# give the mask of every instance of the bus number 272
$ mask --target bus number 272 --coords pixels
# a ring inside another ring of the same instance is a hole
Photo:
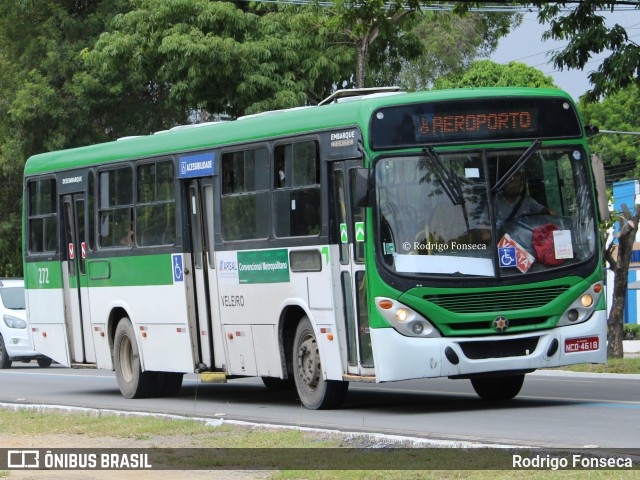
[[[38,269],[39,273],[39,283],[42,284],[48,284],[49,282],[49,272],[48,268],[40,268]]]

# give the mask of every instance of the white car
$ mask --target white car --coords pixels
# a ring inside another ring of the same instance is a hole
[[[0,323],[0,368],[9,368],[13,361],[29,362],[35,359],[40,367],[48,367],[53,363],[51,359],[34,351],[31,333],[28,328],[25,305],[24,281],[20,279],[0,279],[0,312],[2,319]]]

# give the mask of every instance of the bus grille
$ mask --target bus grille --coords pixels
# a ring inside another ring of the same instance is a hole
[[[453,294],[424,295],[424,299],[454,313],[473,313],[512,310],[521,310],[541,307],[554,300],[569,289],[569,285],[550,286],[525,290],[518,290],[491,292]]]
[[[478,330],[492,328],[493,320],[489,321],[483,321],[456,323],[450,323],[446,325],[453,331],[470,330]],[[549,319],[548,317],[527,317],[529,318],[515,319],[509,319],[509,328],[516,327],[537,327],[544,326]]]
[[[536,348],[538,343],[539,337],[493,341],[479,341],[463,342],[459,343],[460,347],[467,358],[474,360],[523,356],[531,355]]]

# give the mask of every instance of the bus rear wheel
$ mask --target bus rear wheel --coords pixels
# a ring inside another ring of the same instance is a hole
[[[130,320],[126,317],[121,319],[116,329],[114,343],[114,366],[118,385],[122,394],[126,398],[142,398],[150,396],[154,393],[154,389],[157,378],[156,372],[142,371],[140,361],[140,355],[133,328]]]
[[[348,382],[323,379],[318,344],[310,320],[305,316],[301,320],[297,327],[294,342],[293,358],[294,362],[294,380],[299,397],[305,407],[309,409],[325,409],[336,408],[344,401],[348,388]]]
[[[52,359],[51,359],[47,357],[37,358],[37,364],[42,368],[47,368],[51,366],[52,364]]]
[[[496,401],[509,400],[517,396],[520,391],[523,384],[525,375],[521,374],[519,375],[501,376],[495,377],[473,378],[471,380],[472,385],[478,396],[484,400],[491,401]]]

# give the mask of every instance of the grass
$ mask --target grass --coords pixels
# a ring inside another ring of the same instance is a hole
[[[580,372],[605,373],[639,374],[640,374],[640,358],[626,358],[622,359],[609,359],[607,364],[580,364],[561,367],[559,369]]]
[[[349,439],[341,436],[331,434],[227,425],[213,426],[190,420],[173,420],[151,417],[53,413],[20,410],[16,411],[0,410],[0,431],[3,435],[5,445],[10,444],[16,448],[130,448],[135,449],[162,448],[153,465],[188,465],[194,468],[220,468],[240,470],[239,478],[254,478],[253,470],[242,470],[243,466],[267,470],[267,477],[273,480],[303,479],[316,480],[368,480],[435,479],[439,480],[468,479],[488,480],[493,479],[517,480],[522,478],[579,480],[586,478],[595,480],[612,478],[627,479],[637,478],[637,471],[602,471],[499,470],[511,466],[512,453],[499,449],[476,450],[442,449],[351,449],[346,447],[367,445],[367,437]],[[284,461],[292,468],[308,465],[310,461],[317,461],[337,470],[270,470],[264,465],[277,465]],[[46,478],[46,472],[30,471],[30,478]],[[172,478],[189,478],[188,472],[177,470]],[[425,468],[425,470],[395,470],[388,467],[405,468],[405,466]],[[189,450],[171,451],[176,448],[225,449],[229,450]],[[11,478],[13,472],[0,472],[0,478]],[[427,469],[429,465],[436,466],[438,470]]]

